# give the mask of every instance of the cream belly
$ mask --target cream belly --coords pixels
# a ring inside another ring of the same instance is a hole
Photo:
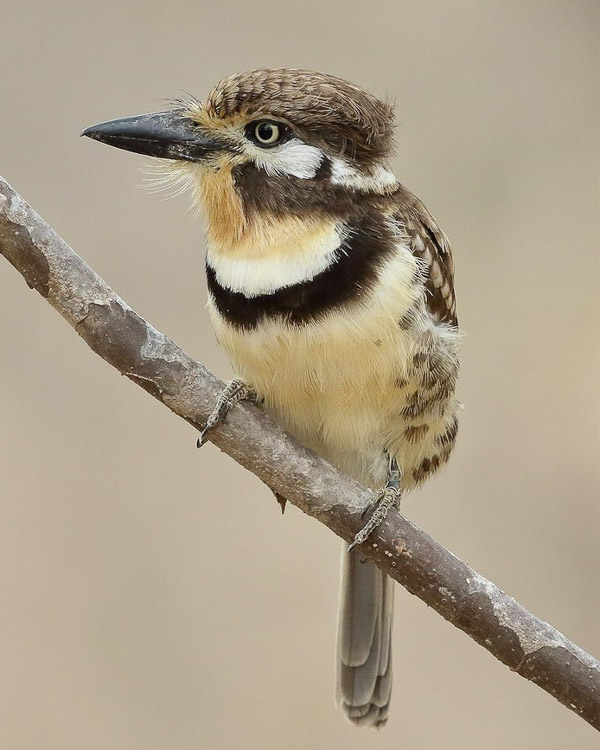
[[[404,370],[402,352],[397,342],[367,336],[338,320],[337,334],[326,335],[323,326],[285,329],[279,324],[265,324],[255,331],[240,333],[217,321],[218,337],[231,356],[237,376],[252,386],[264,402],[264,408],[284,427],[304,443],[361,480],[379,483],[385,475],[386,465],[383,453],[383,439],[386,416],[402,408],[405,399],[394,384]],[[339,329],[343,327],[347,329],[341,337]]]

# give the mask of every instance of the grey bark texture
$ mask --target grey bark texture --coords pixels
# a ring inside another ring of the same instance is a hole
[[[92,350],[196,428],[200,430],[224,384],[133,311],[0,176],[0,252],[75,329]],[[547,623],[542,621],[394,510],[360,550],[379,567],[514,671],[537,684],[596,728],[600,730],[600,663]],[[263,480],[270,488],[349,542],[365,522],[361,515],[369,503],[370,492],[300,444],[249,402],[233,408],[225,423],[210,431],[209,440]]]

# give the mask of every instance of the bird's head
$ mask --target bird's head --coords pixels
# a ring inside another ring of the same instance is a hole
[[[193,189],[196,198],[206,211],[209,246],[216,252],[230,252],[241,244],[243,253],[265,252],[265,245],[285,240],[306,245],[306,232],[336,231],[351,216],[359,215],[367,194],[373,197],[389,194],[398,184],[385,165],[393,147],[393,124],[392,107],[347,81],[326,74],[292,69],[261,69],[230,76],[218,83],[205,101],[181,101],[170,111],[118,119],[87,128],[82,134],[113,146],[168,161],[171,174]]]

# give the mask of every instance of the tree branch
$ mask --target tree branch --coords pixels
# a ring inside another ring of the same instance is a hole
[[[199,430],[203,425],[223,384],[200,364],[190,358],[177,345],[141,318],[50,228],[0,176],[0,252],[24,276],[25,280],[53,305],[97,354]],[[479,643],[512,670],[535,683],[600,730],[600,663],[551,626],[542,621],[392,509],[384,523],[362,547],[365,554],[394,579]],[[210,440],[300,509],[321,522],[348,542],[363,525],[361,514],[369,502],[369,492],[292,438],[253,405],[245,402],[234,409],[225,422],[210,433]]]

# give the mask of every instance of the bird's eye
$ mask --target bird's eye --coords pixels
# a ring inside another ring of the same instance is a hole
[[[281,140],[283,133],[283,128],[275,122],[265,121],[260,121],[252,124],[251,136],[257,145],[266,147],[274,145]]]

